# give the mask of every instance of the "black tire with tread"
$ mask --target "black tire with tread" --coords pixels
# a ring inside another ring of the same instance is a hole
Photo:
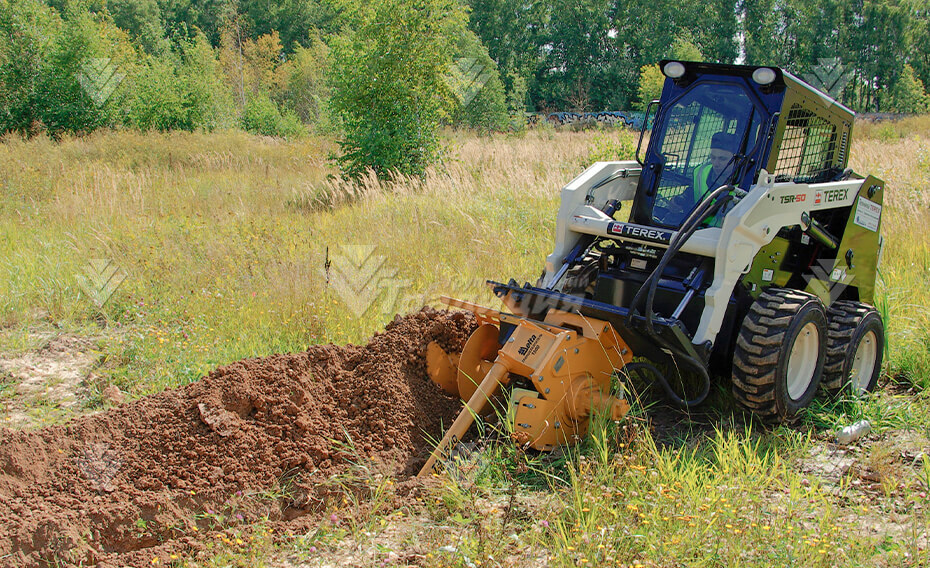
[[[826,314],[822,302],[814,295],[791,289],[769,288],[756,299],[743,321],[736,343],[732,367],[732,391],[738,405],[766,421],[783,421],[790,418],[813,400],[818,390],[825,359],[827,327]],[[792,399],[788,393],[787,378],[788,359],[796,339],[802,328],[810,322],[815,322],[820,335],[819,355],[810,385],[799,399]]]
[[[875,308],[864,303],[852,301],[837,301],[827,310],[828,324],[828,334],[826,358],[821,388],[830,395],[835,395],[841,392],[848,384],[852,361],[855,355],[858,345],[869,330],[875,331],[878,342],[876,362],[872,371],[872,376],[866,390],[868,392],[874,389],[880,374],[884,345],[884,328],[881,317]]]

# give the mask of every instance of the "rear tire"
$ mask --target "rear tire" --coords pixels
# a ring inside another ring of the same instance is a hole
[[[811,294],[791,289],[771,288],[761,294],[752,305],[742,324],[734,353],[732,369],[733,393],[738,405],[767,421],[783,421],[792,417],[812,401],[818,390],[824,367],[827,337],[827,322],[825,310],[819,298]]]
[[[845,390],[854,396],[860,397],[874,389],[880,375],[885,341],[883,323],[879,314],[874,308],[863,303],[850,301],[837,301],[829,309],[827,313],[829,323],[826,359],[822,387],[828,394],[835,395]]]

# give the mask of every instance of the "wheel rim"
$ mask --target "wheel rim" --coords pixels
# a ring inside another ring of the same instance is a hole
[[[862,338],[856,350],[853,360],[850,376],[851,387],[855,395],[859,396],[863,395],[867,392],[871,382],[877,356],[877,337],[874,331],[869,331]]]
[[[801,328],[795,340],[789,357],[787,369],[787,388],[789,397],[793,400],[799,400],[808,389],[812,381],[817,364],[820,348],[820,334],[817,325],[813,322],[809,322]]]

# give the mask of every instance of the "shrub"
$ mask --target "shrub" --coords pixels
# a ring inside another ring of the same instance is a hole
[[[69,9],[64,18],[53,9],[36,0],[0,0],[0,132],[16,131],[28,135],[44,129],[54,136],[64,132],[85,132],[115,121],[122,89],[121,82],[127,68],[133,65],[134,53],[124,32],[99,17],[77,9]]]
[[[252,97],[247,102],[241,120],[241,124],[244,129],[250,132],[267,136],[298,137],[304,133],[305,129],[299,118],[291,111],[281,112],[277,105],[266,95],[257,95]]]
[[[131,94],[127,103],[126,124],[142,130],[184,130],[191,131],[197,128],[209,129],[224,125],[231,114],[231,98],[222,81],[214,53],[203,35],[190,42],[182,42],[175,50],[159,56],[149,56],[133,76]]]
[[[357,180],[369,167],[380,175],[391,175],[394,171],[406,175],[420,175],[439,155],[438,130],[452,96],[447,81],[447,74],[454,50],[452,39],[464,29],[466,15],[458,0],[386,0],[377,4],[347,3],[341,6],[350,31],[333,42],[333,106],[343,122],[344,134],[340,143],[342,154],[338,159],[343,175]]]

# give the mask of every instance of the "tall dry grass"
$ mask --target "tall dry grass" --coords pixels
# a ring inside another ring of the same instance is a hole
[[[927,229],[930,225],[930,117],[916,117],[891,126],[900,127],[907,135],[889,136],[882,134],[889,125],[860,128],[852,148],[851,165],[859,173],[876,175],[886,181],[882,229],[884,248],[880,268],[878,305],[884,316],[889,347],[889,373],[924,387],[930,386],[930,233]]]
[[[207,134],[110,132],[59,141],[6,139],[0,146],[0,323],[10,331],[43,323],[70,330],[96,324],[102,316],[80,286],[92,259],[109,258],[127,274],[126,280],[102,311],[112,326],[130,329],[107,348],[113,381],[133,391],[148,392],[195,379],[216,365],[244,357],[305,348],[310,343],[361,341],[400,311],[412,309],[444,293],[491,301],[484,278],[536,278],[549,245],[559,187],[583,166],[592,137],[582,134],[539,132],[520,137],[470,138],[451,133],[448,159],[421,179],[367,180],[358,188],[335,182],[328,157],[336,148],[334,142],[319,137],[290,142],[232,132]],[[326,260],[345,257],[356,246],[375,247],[371,261],[383,263],[381,274],[401,288],[397,299],[373,291],[372,308],[361,313],[348,309]]]
[[[322,137],[289,142],[236,132],[148,134],[112,132],[62,140],[6,138],[0,146],[0,322],[8,329],[24,329],[41,321],[68,329],[96,323],[101,315],[79,286],[91,259],[110,258],[128,277],[103,311],[113,324],[130,330],[112,349],[113,380],[144,392],[195,379],[214,365],[247,356],[299,349],[319,341],[362,341],[395,314],[448,294],[497,305],[484,284],[485,279],[535,280],[550,249],[560,188],[595,159],[631,157],[634,137],[614,132],[558,132],[542,129],[519,136],[477,137],[463,133],[447,132],[447,158],[421,178],[384,181],[372,176],[353,186],[337,181],[328,158],[337,146]],[[905,137],[857,137],[851,152],[856,171],[876,174],[888,180],[881,304],[888,316],[892,372],[922,380],[930,373],[927,345],[930,249],[924,230],[928,223],[928,138],[914,133]],[[350,259],[361,251],[373,251],[367,261],[381,263],[380,275],[399,290],[396,297],[373,295],[372,308],[360,314],[347,308],[335,271],[326,272],[327,260]]]

